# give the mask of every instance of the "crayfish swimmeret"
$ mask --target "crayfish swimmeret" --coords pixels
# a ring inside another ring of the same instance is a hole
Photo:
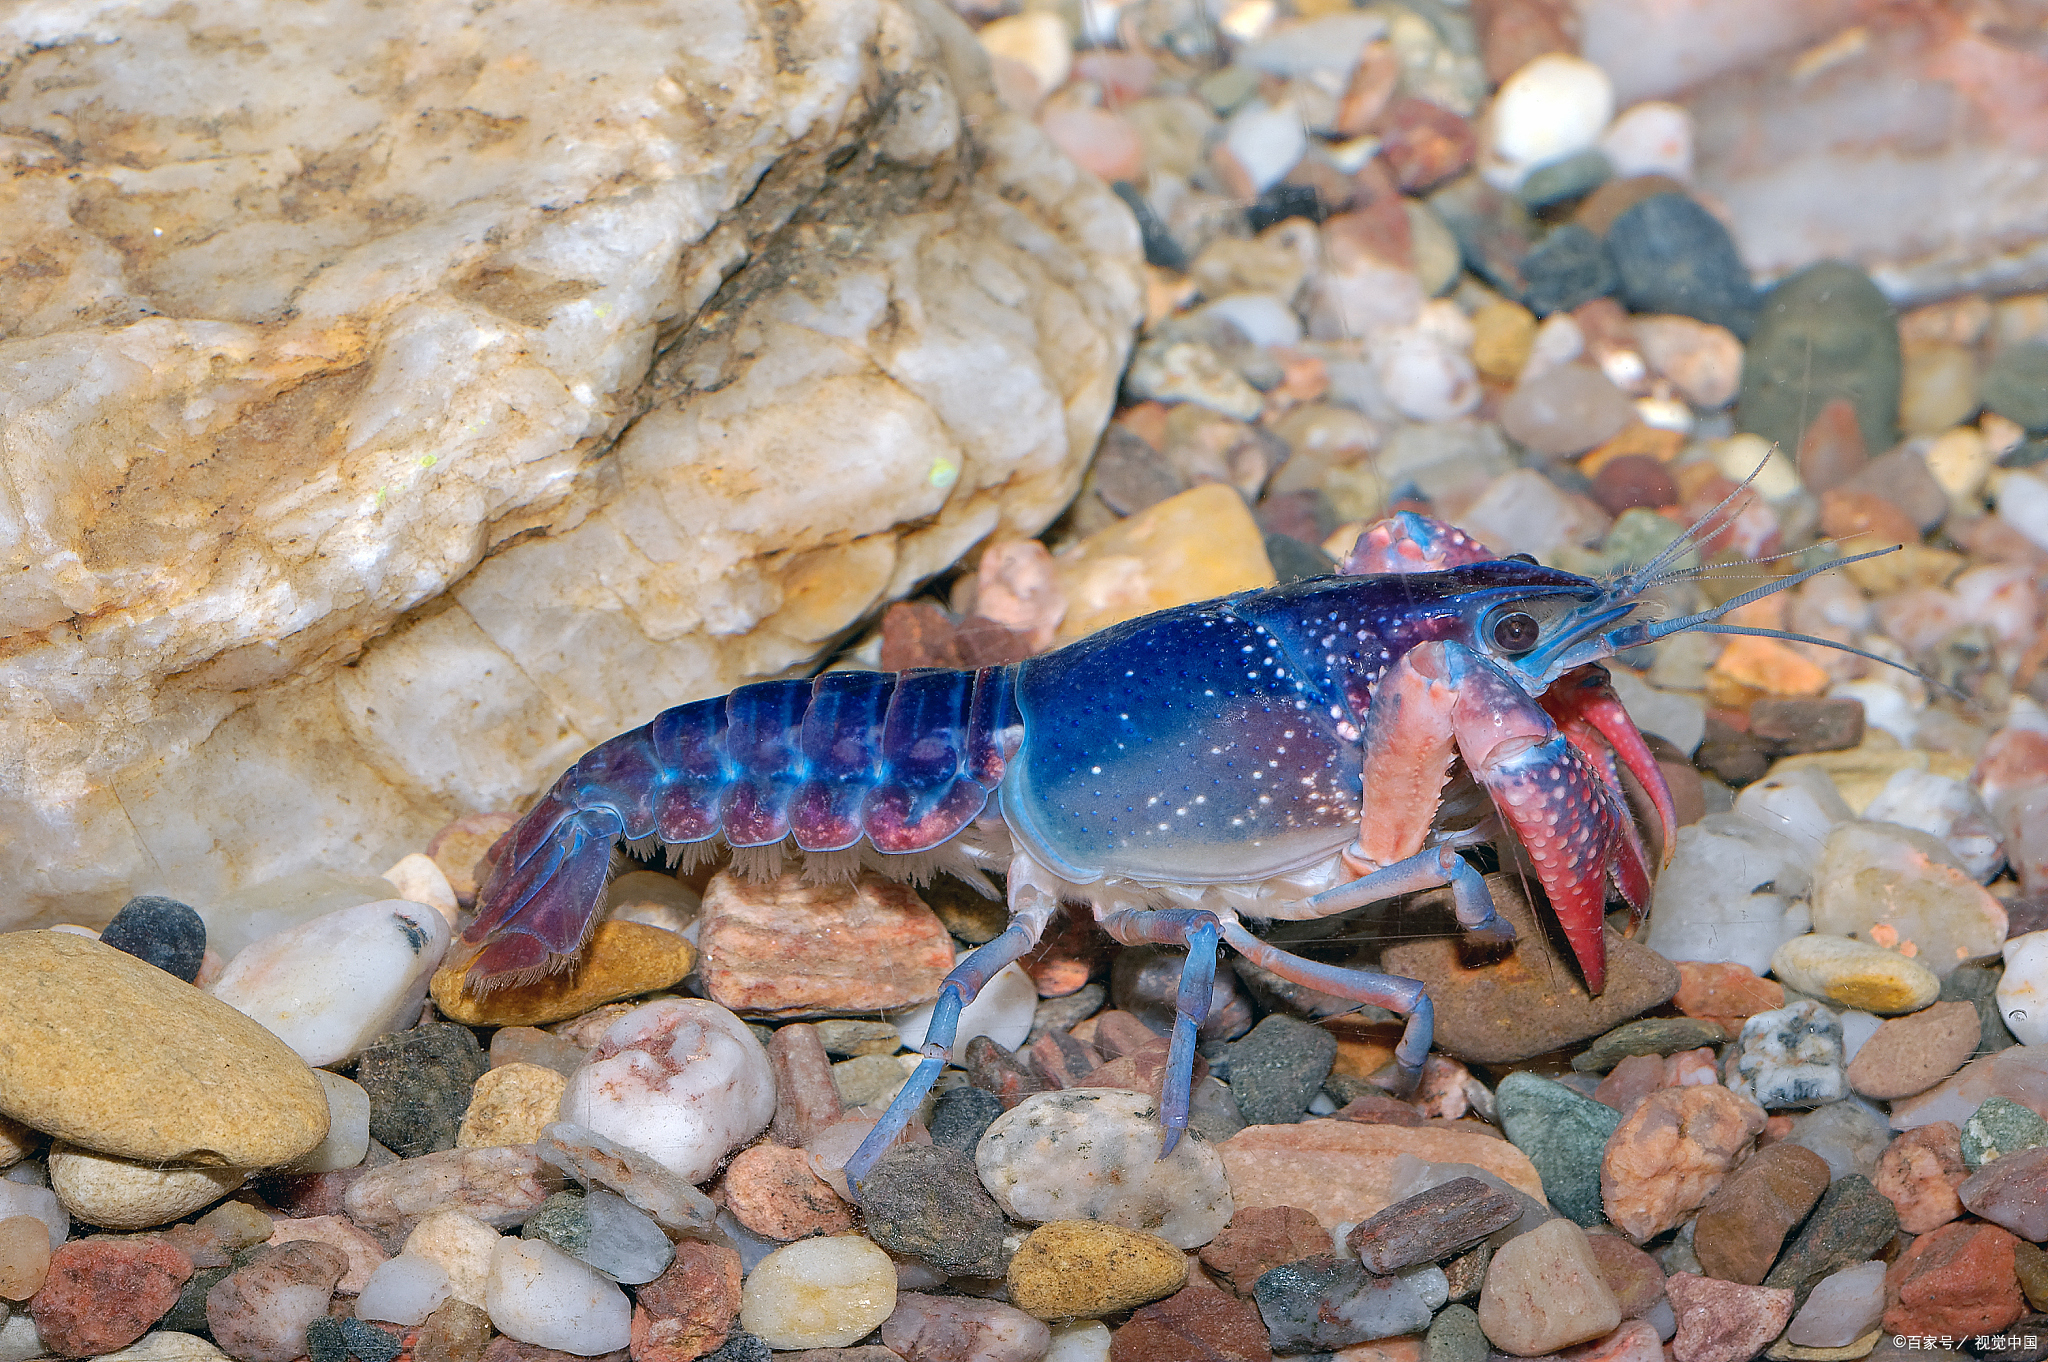
[[[568,967],[594,922],[616,846],[797,850],[904,872],[929,870],[934,852],[985,885],[976,866],[1006,871],[1010,925],[961,961],[943,983],[921,1064],[846,1169],[856,1185],[928,1094],[951,1050],[960,1010],[998,970],[1030,951],[1062,902],[1086,903],[1113,939],[1187,947],[1161,1113],[1169,1152],[1188,1122],[1196,1034],[1209,1007],[1218,941],[1285,979],[1407,1016],[1391,1082],[1413,1084],[1432,1041],[1432,1005],[1418,982],[1299,959],[1256,936],[1239,919],[1318,919],[1413,890],[1449,885],[1463,929],[1504,944],[1513,934],[1459,848],[1511,831],[1524,849],[1593,992],[1605,983],[1603,916],[1610,883],[1641,917],[1652,875],[1617,769],[1617,757],[1651,797],[1668,849],[1675,833],[1672,800],[1658,765],[1597,662],[1682,629],[1770,633],[1715,622],[1729,610],[1839,564],[1831,562],[1774,580],[1712,609],[1670,620],[1626,622],[1691,536],[1636,571],[1605,582],[1489,552],[1453,528],[1407,512],[1369,527],[1338,574],[1197,603],[1130,620],[1048,654],[978,671],[825,672],[813,680],[768,681],[674,708],[586,753],[504,839],[462,944],[471,989],[483,990]],[[1455,758],[1490,797],[1492,813],[1461,829],[1435,826]]]

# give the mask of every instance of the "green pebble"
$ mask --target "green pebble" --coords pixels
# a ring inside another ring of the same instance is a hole
[[[1823,261],[1788,276],[1767,293],[1745,353],[1737,429],[1758,434],[1788,450],[1796,449],[1806,425],[1831,399],[1846,398],[1852,403],[1868,451],[1887,451],[1896,441],[1903,363],[1896,318],[1890,302],[1860,268],[1837,261]]]
[[[1642,1019],[1627,1023],[1595,1039],[1585,1051],[1573,1058],[1571,1067],[1578,1072],[1607,1072],[1623,1059],[1638,1055],[1665,1056],[1706,1046],[1718,1046],[1726,1037],[1719,1024],[1688,1017]]]
[[[1518,1070],[1504,1078],[1496,1091],[1501,1129],[1536,1167],[1551,1206],[1583,1226],[1597,1225],[1605,1218],[1600,1186],[1600,1172],[1605,1146],[1622,1119],[1618,1111],[1551,1080]]]
[[[1476,1312],[1468,1306],[1453,1304],[1440,1311],[1432,1322],[1424,1339],[1423,1362],[1485,1362],[1490,1350],[1488,1342],[1481,1328]]]
[[[1984,376],[1981,392],[1985,407],[2033,432],[2048,429],[2048,345],[2037,340],[2004,346],[1993,359]]]
[[[1961,1134],[1961,1149],[1966,1168],[1974,1172],[1993,1159],[2025,1149],[2048,1144],[2048,1122],[2029,1108],[2003,1097],[1993,1096],[1981,1104],[1963,1124]]]
[[[580,1192],[563,1191],[551,1194],[539,1209],[524,1222],[519,1233],[522,1239],[545,1241],[573,1257],[579,1257],[587,1249],[592,1229],[590,1220],[583,1207],[583,1196]]]

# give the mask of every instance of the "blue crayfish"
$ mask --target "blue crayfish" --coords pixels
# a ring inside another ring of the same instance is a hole
[[[847,1168],[856,1185],[916,1111],[949,1055],[961,1009],[997,971],[1032,949],[1062,902],[1086,903],[1113,939],[1187,947],[1161,1113],[1168,1153],[1187,1123],[1196,1035],[1208,1008],[1219,941],[1285,979],[1406,1016],[1390,1085],[1413,1084],[1432,1042],[1432,1005],[1418,982],[1300,959],[1255,936],[1240,920],[1321,918],[1414,890],[1449,885],[1465,932],[1505,944],[1513,934],[1459,848],[1509,832],[1521,843],[1593,992],[1605,983],[1603,919],[1610,883],[1640,918],[1652,874],[1616,765],[1624,764],[1651,797],[1668,850],[1676,829],[1671,795],[1646,743],[1610,688],[1601,659],[1682,630],[1769,633],[1716,622],[1725,612],[1839,564],[1814,566],[1680,619],[1628,621],[1692,536],[1640,569],[1605,582],[1489,552],[1450,526],[1406,513],[1370,526],[1338,574],[1202,602],[1135,619],[1019,664],[971,671],[827,672],[813,680],[769,681],[674,708],[586,753],[503,840],[462,943],[470,988],[482,990],[569,967],[594,922],[615,846],[796,850],[909,874],[941,854],[985,885],[974,866],[1006,871],[1010,926],[960,962],[943,984],[921,1064]],[[1468,827],[1438,826],[1457,760],[1489,797]]]

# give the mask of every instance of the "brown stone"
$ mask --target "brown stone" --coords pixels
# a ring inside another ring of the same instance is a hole
[[[1749,1285],[1760,1285],[1776,1259],[1787,1234],[1803,1220],[1829,1186],[1831,1175],[1827,1162],[1806,1147],[1781,1142],[1761,1151],[1730,1175],[1704,1205],[1694,1224],[1694,1251],[1708,1276]]]
[[[1429,100],[1408,96],[1397,96],[1377,121],[1377,130],[1382,139],[1381,153],[1403,193],[1418,194],[1460,173],[1472,163],[1477,151],[1477,138],[1467,120]]]
[[[1462,1252],[1521,1217],[1523,1207],[1516,1199],[1476,1178],[1461,1177],[1417,1193],[1379,1212],[1354,1228],[1345,1242],[1370,1272],[1385,1276],[1417,1264],[1437,1262]]]
[[[1750,708],[1750,735],[1775,755],[1837,751],[1858,747],[1864,738],[1865,720],[1861,702],[1852,698],[1787,695],[1770,695],[1757,700]]]
[[[2016,1267],[2016,1237],[2004,1229],[1979,1223],[1955,1222],[1916,1239],[1892,1264],[1886,1273],[1883,1327],[1887,1333],[1926,1335],[1959,1335],[1997,1332],[2018,1319],[2026,1310]]]
[[[1327,1231],[1344,1222],[1360,1222],[1391,1205],[1394,1164],[1404,1153],[1430,1163],[1468,1163],[1498,1176],[1511,1187],[1542,1199],[1542,1181],[1525,1154],[1504,1140],[1459,1130],[1428,1126],[1413,1128],[1316,1119],[1292,1125],[1251,1126],[1216,1146],[1222,1155],[1235,1207],[1292,1206],[1309,1210]]]
[[[1272,1362],[1266,1326],[1252,1302],[1226,1294],[1199,1272],[1190,1273],[1188,1285],[1174,1295],[1138,1309],[1112,1336],[1109,1362]]]
[[[1837,487],[1822,494],[1819,525],[1822,533],[1835,538],[1845,538],[1860,534],[1868,534],[1884,540],[1903,543],[1917,540],[1920,530],[1902,510],[1874,493],[1850,487]]]
[[[1839,397],[1829,401],[1816,413],[1801,437],[1797,453],[1797,462],[1802,482],[1811,493],[1821,496],[1839,487],[1863,468],[1868,460],[1868,450],[1853,402],[1847,398]]]
[[[1680,1272],[1667,1278],[1666,1288],[1678,1326],[1670,1345],[1673,1362],[1748,1362],[1789,1325],[1795,1304],[1791,1289],[1747,1285]]]
[[[1927,1234],[1961,1215],[1962,1207],[1956,1190],[1969,1175],[1962,1159],[1959,1127],[1945,1120],[1905,1131],[1896,1136],[1883,1152],[1874,1181],[1877,1189],[1897,1206],[1900,1229],[1910,1234]]]
[[[1385,1124],[1409,1127],[1422,1125],[1426,1119],[1414,1107],[1384,1092],[1366,1092],[1348,1102],[1334,1114],[1335,1118],[1365,1124]]]
[[[1749,1016],[1783,1007],[1786,998],[1782,984],[1760,977],[1746,967],[1732,962],[1676,962],[1681,984],[1672,1002],[1685,1015],[1711,1020],[1721,1024],[1729,1037],[1734,1039]]]
[[[1276,1266],[1330,1250],[1330,1233],[1310,1212],[1294,1206],[1239,1207],[1228,1224],[1198,1254],[1203,1265],[1225,1287],[1247,1301],[1251,1299],[1256,1278]]]
[[[1710,1197],[1764,1126],[1765,1112],[1748,1098],[1719,1086],[1696,1086],[1656,1091],[1619,1125],[1606,1146],[1601,1169],[1602,1198],[1610,1221],[1639,1244],[1677,1225]]]
[[[479,863],[503,835],[518,822],[519,815],[509,812],[490,812],[462,816],[445,825],[432,836],[425,849],[425,854],[434,861],[447,879],[460,907],[471,908],[482,879],[478,872]]]
[[[806,1146],[819,1131],[841,1119],[845,1111],[833,1077],[831,1061],[817,1027],[797,1022],[777,1029],[766,1046],[776,1080],[776,1112],[769,1129],[778,1144],[794,1147]]]
[[[480,1307],[458,1299],[449,1299],[434,1310],[420,1326],[413,1343],[413,1362],[479,1362],[493,1335],[488,1314]]]
[[[1606,928],[1607,973],[1604,990],[1597,998],[1587,992],[1574,959],[1558,953],[1545,926],[1539,924],[1516,876],[1495,874],[1485,880],[1498,910],[1516,929],[1515,948],[1493,963],[1466,964],[1459,935],[1452,926],[1445,936],[1395,944],[1382,953],[1384,971],[1423,982],[1436,1006],[1436,1045],[1446,1053],[1473,1063],[1511,1063],[1588,1039],[1671,999],[1680,982],[1676,967],[1650,949]],[[1414,912],[1427,913],[1432,906],[1448,915],[1450,896],[1448,889],[1417,898]]]
[[[739,1153],[728,1166],[723,1183],[726,1207],[744,1227],[766,1238],[782,1241],[850,1232],[852,1225],[852,1208],[812,1171],[808,1155],[802,1150],[764,1142]]]
[[[50,1254],[41,1286],[27,1305],[45,1349],[62,1357],[86,1357],[116,1351],[136,1341],[178,1301],[181,1286],[192,1276],[192,1264],[187,1256],[163,1242],[145,1239],[120,1241],[101,1239],[66,1243]]]
[[[573,1354],[500,1335],[491,1340],[484,1350],[480,1362],[626,1362],[630,1355],[626,1348],[587,1359]]]
[[[1980,1037],[1980,1020],[1971,1001],[1938,1002],[1919,1012],[1886,1020],[1861,1048],[1846,1070],[1853,1089],[1872,1099],[1889,1100],[1917,1095],[1950,1076],[1975,1053]]]
[[[953,963],[952,940],[937,917],[909,886],[866,871],[853,883],[806,884],[795,871],[761,884],[727,872],[716,874],[706,888],[701,913],[702,980],[709,998],[737,1012],[787,1018],[856,1014],[931,1001]]]
[[[1656,1259],[1616,1233],[1589,1233],[1590,1245],[1604,1277],[1615,1294],[1625,1319],[1640,1317],[1665,1296],[1665,1273]]]
[[[1092,1046],[1064,1032],[1055,1030],[1043,1034],[1026,1049],[1026,1063],[1036,1073],[1048,1091],[1084,1085],[1085,1078],[1101,1066],[1101,1057]]]
[[[1624,178],[1610,179],[1594,190],[1580,205],[1572,219],[1596,235],[1603,237],[1616,219],[1637,203],[1663,193],[1686,193],[1686,186],[1666,176],[1652,174]]]
[[[1064,997],[1081,989],[1091,978],[1105,974],[1119,947],[1087,912],[1064,912],[1057,917],[1035,948],[1020,961],[1042,998]]]
[[[1164,1037],[1151,1036],[1134,1049],[1097,1067],[1081,1077],[1073,1086],[1096,1088],[1118,1088],[1147,1093],[1156,1098],[1160,1096],[1162,1085],[1169,1069],[1170,1041]],[[1207,1061],[1197,1054],[1194,1059],[1194,1077],[1197,1082],[1208,1075]]]
[[[450,1020],[473,1026],[540,1025],[577,1016],[608,1002],[666,989],[681,981],[696,965],[697,949],[681,934],[643,923],[614,919],[599,923],[569,969],[526,983],[517,983],[480,995],[465,991],[465,967],[438,969],[429,986],[435,1005]]]
[[[637,1287],[629,1351],[633,1362],[689,1362],[719,1347],[729,1333],[741,1303],[742,1277],[740,1256],[731,1248],[686,1238],[676,1243],[676,1258],[655,1281]]]
[[[1488,80],[1496,86],[1534,58],[1551,53],[1577,55],[1580,21],[1577,9],[1567,0],[1475,0],[1471,12]]]

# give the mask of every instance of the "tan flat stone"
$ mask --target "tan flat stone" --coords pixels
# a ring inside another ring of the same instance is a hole
[[[495,990],[481,997],[465,992],[463,970],[443,968],[433,976],[429,990],[438,1009],[451,1020],[477,1026],[541,1025],[574,1017],[609,1002],[666,989],[680,981],[696,966],[697,949],[678,933],[636,922],[609,920],[598,925],[574,968],[532,983]]]
[[[1434,1127],[1403,1127],[1319,1119],[1293,1125],[1250,1126],[1219,1145],[1235,1207],[1296,1206],[1310,1211],[1327,1230],[1343,1222],[1360,1222],[1393,1204],[1391,1185],[1394,1161],[1404,1153],[1432,1163],[1453,1162],[1478,1166],[1541,1201],[1544,1196],[1540,1177],[1526,1155],[1503,1139]]]
[[[939,919],[910,886],[865,871],[852,883],[806,884],[795,871],[759,884],[724,870],[710,880],[702,901],[700,941],[705,961],[700,972],[707,997],[741,1015],[793,1019],[837,1015],[863,1015],[930,1001],[954,963],[951,939]]]
[[[153,966],[100,943],[63,932],[29,931],[0,935],[0,978],[7,982],[0,1018],[0,1113],[82,1148],[144,1162],[259,1168],[288,1162],[317,1146],[326,1135],[329,1117],[325,1093],[312,1069],[278,1038],[247,1016]]]

